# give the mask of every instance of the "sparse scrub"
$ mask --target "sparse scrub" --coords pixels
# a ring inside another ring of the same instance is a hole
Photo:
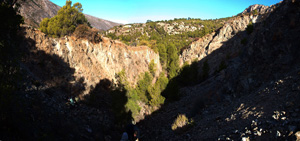
[[[251,22],[247,25],[246,31],[249,35],[250,34],[253,32],[254,28],[253,23]]]
[[[98,36],[98,31],[89,27],[89,26],[82,24],[80,25],[75,29],[74,33],[73,33],[75,37],[79,38],[83,38],[87,39],[92,42],[94,43],[98,43],[103,40],[101,38],[99,34]]]
[[[252,10],[252,14],[254,15],[258,15],[259,14],[256,8],[253,12]]]
[[[194,122],[191,118],[190,120],[183,114],[179,114],[172,125],[172,127],[171,127],[173,131],[183,131],[187,130],[190,126],[194,124]]]

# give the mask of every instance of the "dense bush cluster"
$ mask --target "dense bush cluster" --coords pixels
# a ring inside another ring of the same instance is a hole
[[[80,38],[88,39],[91,42],[96,43],[100,43],[98,42],[102,41],[101,37],[98,33],[98,30],[94,29],[93,29],[87,25],[83,24],[79,25],[78,26],[75,30],[73,34],[75,37]]]
[[[179,114],[172,125],[172,127],[171,127],[173,131],[178,131],[178,132],[186,130],[187,128],[193,124],[193,120],[191,118],[190,120],[183,114]]]
[[[83,24],[89,25],[88,21],[87,20],[82,12],[83,11],[82,6],[79,2],[76,3],[71,6],[72,5],[72,1],[71,0],[67,0],[66,3],[66,5],[61,8],[58,12],[57,15],[49,19],[50,18],[44,18],[40,24],[40,30],[45,33],[54,37],[60,37],[65,35],[69,35],[73,33],[78,25]]]

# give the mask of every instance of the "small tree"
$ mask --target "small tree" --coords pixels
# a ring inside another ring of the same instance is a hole
[[[156,68],[156,63],[155,65],[154,60],[151,60],[150,64],[149,65],[149,71],[152,75],[154,78],[155,74],[155,73],[157,69]]]
[[[168,59],[167,66],[168,75],[169,79],[173,78],[174,77],[178,74],[179,66],[179,57],[177,53],[178,53],[177,49],[174,44],[170,44],[168,47],[167,51],[168,55]]]
[[[179,114],[172,125],[172,127],[171,127],[173,131],[185,131],[194,124],[194,123],[193,119],[189,119],[183,114]]]
[[[40,24],[40,29],[41,31],[54,37],[60,37],[65,35],[69,35],[74,32],[76,27],[80,24],[85,24],[90,26],[87,20],[82,12],[83,11],[82,6],[79,2],[76,3],[71,6],[72,5],[72,1],[71,0],[67,0],[66,3],[66,5],[64,6],[59,10],[57,15],[49,19],[50,18],[44,18]]]

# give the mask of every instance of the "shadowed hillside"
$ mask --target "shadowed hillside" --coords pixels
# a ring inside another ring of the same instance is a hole
[[[254,24],[253,32],[249,33],[245,30],[238,33],[233,37],[224,43],[220,48],[215,50],[210,54],[198,61],[200,77],[203,70],[203,66],[206,62],[209,66],[221,64],[221,60],[217,62],[211,60],[217,60],[222,54],[231,53],[233,54],[224,59],[225,67],[218,71],[210,70],[209,77],[197,85],[181,88],[181,100],[165,105],[158,111],[144,120],[139,125],[145,133],[143,139],[148,140],[162,139],[171,140],[233,140],[247,139],[256,140],[280,140],[285,139],[292,140],[296,139],[295,132],[299,131],[299,116],[298,111],[300,106],[297,101],[299,100],[299,58],[300,51],[298,47],[300,43],[297,39],[299,38],[299,12],[300,2],[284,1],[264,21]],[[179,114],[186,115],[189,120],[192,119],[193,122],[185,122],[186,128],[178,132],[171,129],[172,125]],[[241,43],[237,44],[236,41],[245,37],[248,43]]]

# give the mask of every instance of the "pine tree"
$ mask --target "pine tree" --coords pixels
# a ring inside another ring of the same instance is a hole
[[[71,6],[72,5],[72,1],[71,0],[67,0],[66,3],[66,5],[64,6],[59,10],[57,15],[49,19],[50,18],[44,18],[40,24],[40,29],[41,31],[54,37],[60,37],[65,35],[69,35],[73,33],[78,25],[83,24],[89,25],[88,21],[87,20],[82,12],[83,11],[82,6],[80,3],[76,3]]]
[[[167,52],[168,54],[168,60],[167,65],[168,63],[167,68],[169,80],[170,79],[174,77],[178,74],[179,66],[179,57],[177,53],[178,53],[177,49],[174,44],[169,44]]]

